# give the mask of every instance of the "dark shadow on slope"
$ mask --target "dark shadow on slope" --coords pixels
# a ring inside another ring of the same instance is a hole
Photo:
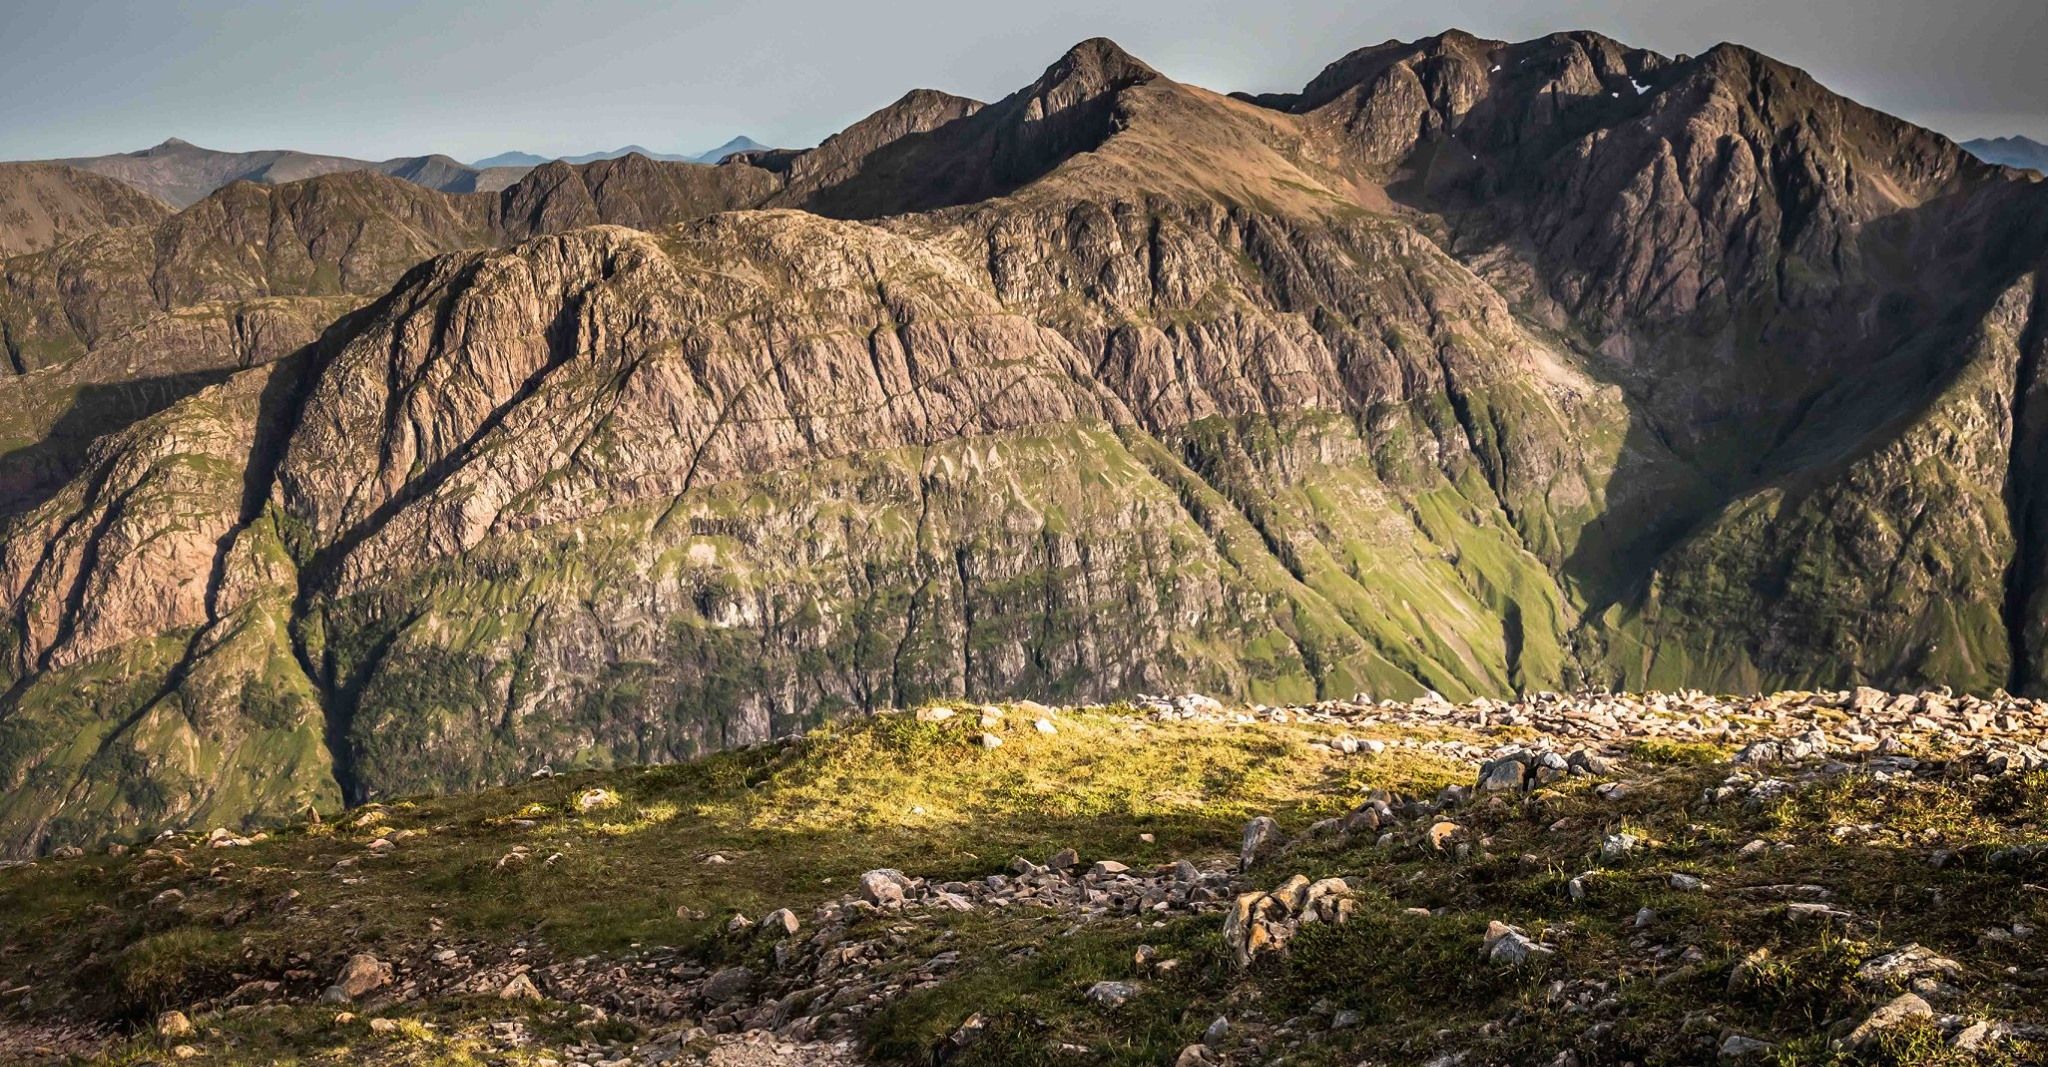
[[[46,502],[83,468],[89,448],[97,439],[118,432],[211,385],[217,384],[243,368],[230,367],[83,387],[41,440],[0,455],[0,521],[28,512]]]

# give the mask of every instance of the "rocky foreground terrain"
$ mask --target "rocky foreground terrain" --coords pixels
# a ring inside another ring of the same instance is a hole
[[[1109,706],[927,704],[667,767],[553,775],[472,796],[394,800],[250,834],[222,828],[14,863],[0,871],[0,1059],[7,1062],[641,1064],[1551,1064],[2023,1064],[2048,1056],[2048,703],[1859,689],[1734,699],[1695,694],[1540,694],[1521,701],[1345,701],[1246,707],[1190,695]]]

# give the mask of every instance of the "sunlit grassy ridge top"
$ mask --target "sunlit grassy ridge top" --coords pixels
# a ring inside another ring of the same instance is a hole
[[[1041,860],[1063,846],[1136,865],[1233,850],[1243,823],[1255,814],[1275,814],[1292,825],[1346,809],[1370,786],[1430,792],[1470,773],[1447,761],[1397,747],[1377,756],[1338,756],[1323,745],[1337,729],[1306,724],[1152,722],[1122,706],[1048,713],[1013,709],[985,728],[976,705],[948,722],[925,722],[905,712],[848,722],[808,736],[666,767],[572,774],[467,796],[403,799],[281,831],[246,848],[54,862],[0,874],[0,941],[35,948],[0,960],[0,981],[39,967],[80,973],[76,994],[101,1012],[154,1010],[178,981],[177,997],[202,998],[214,972],[280,970],[299,962],[322,968],[364,947],[397,955],[426,942],[530,936],[560,953],[615,950],[637,943],[714,944],[728,917],[790,907],[800,912],[849,891],[861,871],[892,866],[934,878],[994,873],[1015,853]],[[223,931],[220,919],[251,901],[274,900],[289,890],[300,894],[289,918],[264,910]],[[168,948],[209,963],[194,974],[164,974]],[[180,910],[149,909],[146,902],[172,887],[186,895]],[[367,850],[380,837],[396,845],[387,856]],[[980,744],[984,731],[1002,738],[1000,748]],[[1042,713],[1057,732],[1034,728]]]

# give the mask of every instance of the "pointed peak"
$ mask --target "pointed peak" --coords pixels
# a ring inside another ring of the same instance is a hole
[[[1803,73],[1794,68],[1750,47],[1730,42],[1722,42],[1714,46],[1699,57],[1699,62],[1711,68],[1726,70],[1765,71],[1781,71],[1795,73]]]
[[[1428,42],[1446,48],[1468,49],[1488,43],[1474,33],[1455,27],[1451,27],[1428,39]]]
[[[1149,81],[1159,77],[1159,73],[1106,37],[1096,37],[1081,42],[1071,48],[1043,74],[1035,87],[1042,91],[1061,84],[1078,83],[1099,90]]]

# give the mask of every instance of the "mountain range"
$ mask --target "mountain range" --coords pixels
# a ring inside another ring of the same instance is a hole
[[[470,168],[446,156],[436,155],[397,158],[378,162],[284,150],[227,152],[204,148],[173,137],[156,146],[135,152],[57,160],[50,162],[114,178],[178,208],[189,207],[212,192],[235,181],[283,184],[321,175],[362,170],[374,171],[447,192],[495,191],[518,176],[513,170]]]
[[[69,167],[111,178],[176,208],[186,208],[235,180],[277,185],[322,175],[354,171],[373,171],[449,193],[498,192],[515,182],[529,170],[551,160],[513,151],[468,166],[444,155],[401,157],[379,162],[286,150],[227,152],[204,148],[173,138],[151,148],[135,152],[49,161],[45,166]],[[658,161],[716,163],[738,153],[766,149],[744,135],[696,157],[660,154],[637,145],[565,158],[565,162],[578,164],[617,159],[635,153]],[[8,225],[24,241],[33,227],[25,221]]]
[[[660,153],[639,145],[628,145],[606,152],[594,152],[557,158],[564,162],[578,164],[620,158],[627,155],[638,154],[658,161],[714,164],[739,153],[766,150],[767,146],[743,135],[734,138],[719,147],[694,156]],[[473,166],[480,169],[503,167],[530,167],[553,161],[547,157],[519,151],[511,151],[476,161]]]
[[[2019,135],[1992,139],[1981,139],[1964,142],[1962,147],[1984,161],[1996,164],[2039,171],[2048,171],[2048,146]]]
[[[1737,690],[1871,684],[2024,691],[2048,689],[2048,411],[2038,403],[2048,339],[2048,184],[1833,93],[1804,72],[1737,45],[1674,58],[1585,32],[1507,43],[1455,32],[1345,54],[1294,94],[1226,95],[1173,80],[1104,39],[1083,42],[994,104],[919,89],[809,150],[750,151],[716,166],[643,157],[538,165],[498,192],[444,192],[367,167],[219,188],[176,212],[130,218],[109,205],[46,216],[0,267],[0,474],[8,532],[0,556],[0,846],[10,852],[515,780],[538,769],[664,762],[805,729],[844,713],[947,696],[1101,699],[1189,687],[1250,700],[1497,695],[1586,685]]]

